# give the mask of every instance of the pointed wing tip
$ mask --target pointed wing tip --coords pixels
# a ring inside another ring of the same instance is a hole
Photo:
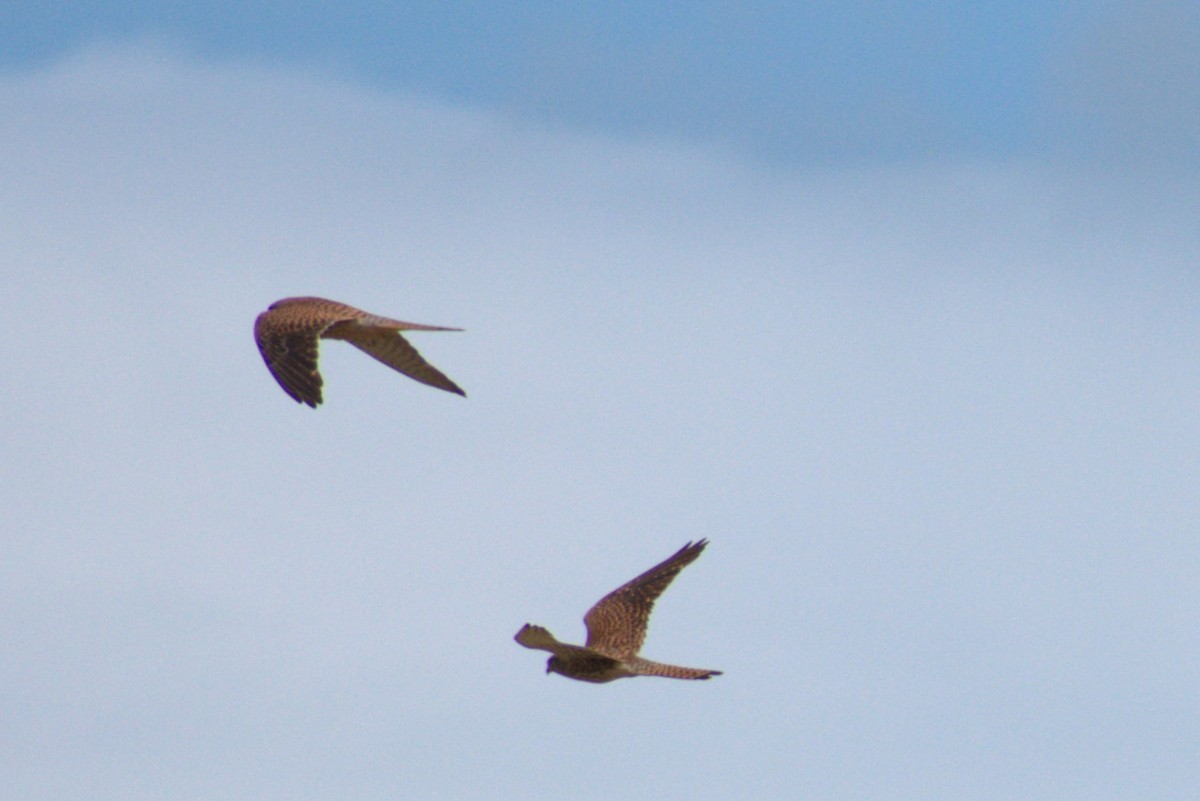
[[[437,382],[415,377],[410,372],[405,374],[419,382],[443,391],[463,397],[467,397],[466,391],[446,378],[444,383],[439,381]]]
[[[465,391],[455,383],[443,374],[438,373],[443,380],[435,382],[430,381],[419,378],[414,379],[450,393],[458,395],[465,398],[467,395]]]
[[[305,397],[287,386],[276,376],[277,382],[287,395],[300,405],[309,407],[315,410],[322,402],[322,396],[318,393],[316,397]]]

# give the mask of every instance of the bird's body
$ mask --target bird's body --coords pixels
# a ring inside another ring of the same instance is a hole
[[[644,640],[654,602],[683,568],[696,559],[707,545],[706,539],[693,544],[689,543],[674,555],[607,595],[591,608],[584,619],[588,634],[586,645],[580,646],[559,642],[544,628],[527,624],[513,638],[524,647],[551,652],[546,671],[583,681],[602,683],[620,678],[645,675],[684,679],[707,679],[722,672],[716,670],[689,668],[655,662],[641,658],[638,653]]]
[[[461,329],[411,323],[378,316],[339,302],[313,297],[294,297],[275,302],[255,320],[255,339],[266,365],[283,390],[296,401],[314,408],[321,403],[323,380],[318,369],[318,339],[338,339],[346,341],[383,363],[421,383],[461,395],[466,393],[446,376],[427,362],[398,332],[408,330],[433,331],[457,331]]]

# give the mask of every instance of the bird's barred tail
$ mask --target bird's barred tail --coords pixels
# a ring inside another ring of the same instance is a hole
[[[697,669],[655,662],[639,658],[632,661],[631,665],[638,675],[648,675],[679,679],[698,680],[707,680],[713,676],[722,675],[722,671],[706,669]]]

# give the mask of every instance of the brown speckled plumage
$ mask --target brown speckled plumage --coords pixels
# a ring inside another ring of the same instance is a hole
[[[377,316],[339,302],[313,297],[294,297],[275,302],[255,320],[255,339],[266,365],[283,390],[296,401],[314,408],[322,402],[322,378],[318,369],[318,339],[338,339],[346,341],[383,363],[421,383],[464,396],[465,392],[446,376],[427,362],[398,332],[408,330],[431,331],[457,331],[461,329],[411,323]]]
[[[547,662],[547,671],[584,681],[602,683],[625,677],[647,675],[686,679],[707,679],[722,672],[714,670],[689,668],[653,662],[637,655],[645,638],[650,614],[656,600],[683,568],[695,560],[708,544],[703,539],[694,544],[690,542],[672,556],[604,597],[591,608],[584,619],[588,634],[585,647],[558,642],[545,628],[526,624],[513,638],[524,647],[549,651],[552,655]]]

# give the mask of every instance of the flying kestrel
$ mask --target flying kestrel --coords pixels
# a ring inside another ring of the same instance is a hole
[[[342,303],[314,297],[295,297],[277,301],[256,318],[254,332],[257,345],[270,372],[285,392],[295,400],[314,408],[322,402],[322,378],[318,370],[318,339],[338,339],[346,341],[383,363],[419,382],[464,396],[465,392],[446,376],[426,361],[398,332],[409,330],[432,331],[457,331],[461,329],[404,322],[374,315]]]
[[[672,556],[604,597],[589,610],[584,619],[588,634],[585,647],[558,642],[545,628],[526,623],[515,636],[515,640],[526,648],[545,650],[552,654],[547,663],[547,671],[583,681],[602,683],[625,677],[644,675],[684,679],[708,679],[722,671],[675,666],[643,659],[638,654],[647,632],[648,622],[654,603],[680,571],[698,557],[707,545],[707,540],[702,539],[695,544],[689,543]]]

